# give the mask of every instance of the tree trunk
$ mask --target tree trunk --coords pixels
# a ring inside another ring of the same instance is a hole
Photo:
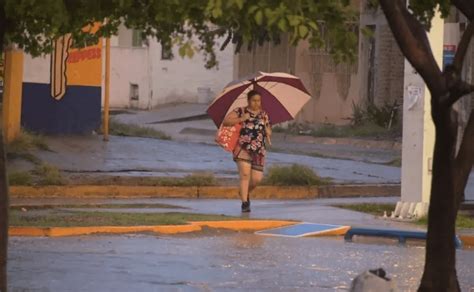
[[[0,292],[6,292],[7,282],[7,259],[8,237],[8,212],[9,206],[8,193],[8,189],[6,167],[6,162],[5,147],[3,136],[3,130],[0,126]]]
[[[457,131],[457,120],[454,119],[450,108],[437,108],[434,104],[433,117],[436,129],[434,154],[433,161],[433,172],[432,185],[428,218],[428,227],[425,264],[424,271],[420,286],[418,291],[460,291],[459,285],[457,279],[455,263],[455,245],[454,241],[455,231],[455,223],[457,212],[456,195],[454,181],[455,168],[454,167]],[[432,100],[439,100],[437,97]]]
[[[8,240],[8,211],[9,207],[8,192],[8,185],[6,167],[6,154],[3,133],[3,126],[1,121],[0,124],[0,292],[7,292],[7,262]],[[5,29],[5,22],[4,3],[0,1],[0,53],[3,53]]]

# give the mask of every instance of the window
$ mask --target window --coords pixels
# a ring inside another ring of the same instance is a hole
[[[130,100],[133,101],[138,101],[139,99],[139,88],[138,84],[135,84],[131,83],[130,86]]]
[[[133,29],[132,32],[132,46],[135,47],[142,47],[143,45],[143,39],[142,32],[139,30]]]
[[[170,44],[162,44],[161,59],[162,60],[172,60],[173,58],[172,45]]]

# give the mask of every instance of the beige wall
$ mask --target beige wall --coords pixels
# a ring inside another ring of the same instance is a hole
[[[347,123],[352,111],[352,102],[359,102],[359,79],[357,63],[353,64],[335,64],[330,55],[324,52],[320,52],[310,49],[308,43],[302,43],[297,47],[296,58],[295,75],[301,78],[303,82],[312,95],[312,99],[308,103],[303,109],[297,119],[298,122],[305,123],[327,123],[342,124]]]
[[[249,52],[244,46],[241,53],[234,59],[234,78],[241,78],[260,70],[270,72],[281,71],[296,75],[301,78],[313,97],[303,109],[296,120],[301,123],[321,123],[344,124],[349,123],[353,110],[353,104],[362,104],[368,100],[369,82],[369,39],[361,34],[357,58],[355,64],[335,64],[329,54],[324,51],[310,49],[307,42],[302,42],[295,48],[288,45],[287,38],[282,38],[281,44],[277,46],[266,44]],[[362,5],[360,22],[361,28],[370,25],[375,26],[375,44],[373,80],[374,103],[379,106],[396,101],[402,106],[403,100],[404,59],[381,11],[368,10],[358,1],[353,1],[354,6]]]
[[[235,66],[234,75],[234,79],[239,79],[259,71],[268,72],[286,72],[294,75],[295,67],[295,54],[296,48],[288,45],[288,36],[284,35],[279,45],[270,45],[266,43],[262,46],[256,46],[253,50],[249,51],[245,45],[241,48],[240,53],[235,56],[234,61]]]

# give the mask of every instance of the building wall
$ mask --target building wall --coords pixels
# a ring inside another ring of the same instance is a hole
[[[304,107],[297,118],[297,121],[301,123],[320,123],[343,124],[347,123],[352,111],[352,103],[358,103],[359,95],[359,89],[358,60],[353,64],[335,64],[329,53],[319,50],[310,49],[309,44],[305,42],[298,46],[296,54],[296,60],[295,75],[301,78],[303,82],[310,91],[312,98]]]
[[[360,27],[372,26],[374,30],[373,39],[360,34],[359,39],[358,55],[354,64],[335,64],[329,53],[323,50],[311,49],[307,42],[302,42],[295,48],[290,47],[285,38],[279,46],[267,44],[261,47],[256,47],[252,52],[248,52],[244,49],[236,58],[236,77],[241,78],[258,70],[267,71],[281,71],[296,75],[301,78],[313,97],[303,108],[296,120],[301,123],[321,123],[344,124],[349,123],[353,112],[353,105],[363,104],[370,100],[379,106],[386,104],[392,104],[396,101],[401,105],[403,98],[403,82],[404,58],[399,49],[382,13],[366,8],[365,1],[353,1],[352,5],[361,9]],[[373,54],[370,53],[371,43],[374,49]]]
[[[159,105],[168,103],[189,102],[209,103],[222,88],[233,79],[233,46],[229,45],[224,51],[218,51],[217,56],[219,63],[218,68],[206,70],[203,53],[196,53],[192,59],[179,57],[178,47],[172,48],[174,57],[170,60],[162,60],[162,46],[156,40],[150,39],[141,45],[133,44],[132,39],[133,35],[132,30],[127,29],[122,26],[119,30],[119,35],[111,39],[111,96],[110,101],[111,107],[126,108],[150,109]],[[139,86],[139,101],[130,101],[130,89],[133,83]],[[220,47],[218,42],[216,48]]]
[[[110,102],[110,107],[121,108],[129,108],[150,109],[152,106],[150,80],[150,67],[149,52],[148,48],[121,47],[112,45],[111,49]],[[131,99],[131,90],[132,86],[138,86],[138,101]]]
[[[361,27],[371,26],[375,28],[374,34],[375,42],[375,56],[373,80],[374,92],[373,101],[376,105],[381,106],[385,104],[392,104],[396,101],[400,106],[403,102],[404,58],[381,10],[377,10],[367,9],[364,3],[361,9]],[[367,73],[368,68],[361,77],[361,98],[365,100],[369,100],[369,90],[368,85],[370,84]],[[362,42],[362,49],[365,55],[364,63],[366,66],[369,62],[367,37],[363,37]]]
[[[63,42],[58,41],[52,55],[34,58],[25,54],[23,76],[21,125],[25,128],[32,131],[48,134],[88,134],[99,128],[101,121],[101,94],[102,72],[102,43],[81,49],[74,49],[66,45],[67,41]]]
[[[219,43],[224,40],[218,40],[216,47],[217,52],[218,68],[206,69],[203,54],[199,53],[195,54],[192,59],[186,58],[180,58],[177,47],[172,48],[174,57],[172,60],[161,60],[161,53],[162,50],[161,45],[153,41],[150,42],[150,58],[152,61],[152,72],[153,106],[166,103],[185,102],[190,102],[209,103],[214,97],[218,93],[232,80],[233,74],[233,46],[229,45],[224,51],[219,51]]]

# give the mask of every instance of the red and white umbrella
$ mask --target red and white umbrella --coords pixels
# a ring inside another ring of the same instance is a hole
[[[236,108],[247,106],[247,93],[251,90],[255,89],[259,92],[262,98],[262,104],[263,110],[268,114],[272,124],[276,124],[294,119],[297,114],[310,99],[311,97],[309,93],[299,78],[290,74],[284,73],[270,73],[258,72],[257,74],[240,80],[231,82],[224,88],[223,92],[216,97],[207,110],[208,114],[212,119],[218,128],[229,113]]]

